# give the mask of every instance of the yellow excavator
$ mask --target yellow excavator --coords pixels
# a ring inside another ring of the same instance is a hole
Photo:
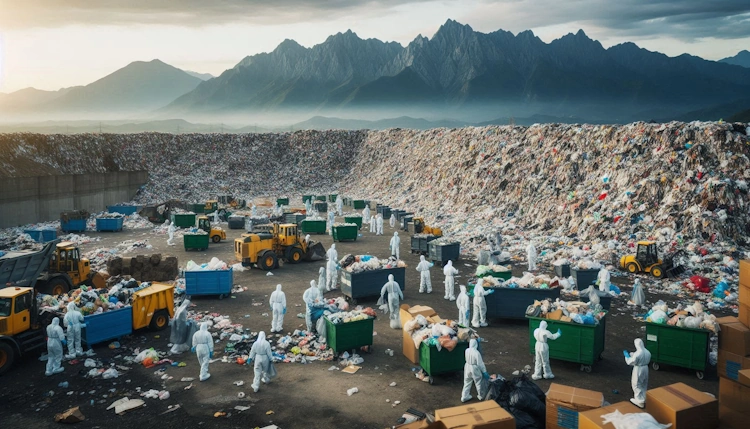
[[[423,217],[413,217],[412,221],[414,225],[414,230],[416,234],[429,234],[433,235],[440,238],[443,234],[440,228],[428,226],[425,222]]]
[[[321,243],[313,241],[306,242],[302,237],[297,224],[284,224],[274,223],[268,232],[253,232],[244,234],[239,238],[235,239],[235,257],[245,266],[255,266],[263,270],[270,270],[278,267],[279,258],[291,263],[298,263],[303,260],[308,261],[321,260],[325,258],[325,249]]]
[[[637,251],[635,255],[627,255],[620,258],[620,267],[631,273],[649,273],[658,278],[667,277],[672,278],[676,277],[685,272],[685,268],[681,265],[675,265],[675,259],[680,252],[675,252],[666,256],[663,260],[659,258],[657,246],[655,242],[651,241],[641,241],[637,243]]]
[[[226,233],[223,229],[219,228],[213,228],[209,219],[207,216],[198,216],[198,228],[206,232],[214,243],[218,243],[222,240],[226,240]]]

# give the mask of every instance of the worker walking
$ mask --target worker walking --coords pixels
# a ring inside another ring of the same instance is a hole
[[[332,233],[333,227],[335,220],[335,215],[334,211],[329,211],[328,213],[327,224],[329,235],[333,235]]]
[[[527,247],[528,270],[528,271],[532,271],[536,270],[537,257],[538,257],[536,248],[532,242],[531,241]]]
[[[394,228],[396,223],[396,218],[394,213],[391,213],[391,218],[390,216],[389,223],[391,228]]]
[[[327,283],[326,268],[324,267],[320,267],[319,270],[319,275],[318,279],[317,284],[321,297],[323,296],[326,291],[326,281]]]
[[[370,210],[369,205],[365,205],[365,207],[362,212],[363,222],[366,223],[370,223]]]
[[[167,243],[170,247],[175,245],[173,241],[176,228],[174,224],[168,220],[166,221],[169,225],[168,230],[168,238],[169,236]]]
[[[648,386],[649,365],[651,358],[650,352],[646,349],[642,339],[638,338],[634,341],[637,350],[631,355],[625,350],[623,351],[626,363],[633,367],[631,378],[631,385],[634,396],[629,401],[640,408],[645,408],[646,393]]]
[[[377,231],[377,225],[376,218],[374,215],[370,217],[369,228],[369,232],[372,233],[376,233]]]
[[[269,301],[272,311],[272,322],[271,333],[282,332],[283,319],[286,312],[287,303],[281,284],[277,284],[276,289],[271,295]]]
[[[327,275],[326,282],[326,290],[329,291],[336,289],[337,285],[338,275],[338,264],[336,260],[330,259],[327,263],[326,274]]]
[[[253,202],[251,209],[251,216],[253,217],[257,217],[257,209],[254,203]]]
[[[312,314],[313,308],[321,306],[321,296],[314,279],[310,281],[310,287],[303,294],[303,300],[306,305],[306,310],[305,317],[307,329],[309,333],[312,329]]]
[[[338,216],[343,216],[343,201],[340,195],[337,195],[335,202],[337,211],[338,212]]]
[[[394,234],[390,241],[390,249],[391,255],[396,257],[397,260],[400,260],[400,239],[398,235],[398,232],[394,232]]]
[[[433,264],[427,261],[423,255],[420,255],[420,262],[415,269],[420,273],[420,282],[419,293],[431,293],[432,291],[430,273],[429,271]]]
[[[254,362],[254,378],[251,386],[254,392],[258,392],[261,380],[265,384],[270,383],[271,379],[276,376],[276,371],[272,362],[273,356],[271,350],[270,344],[266,339],[266,335],[264,331],[261,331],[252,347],[248,358]]]
[[[549,346],[547,343],[548,339],[555,340],[561,336],[560,328],[554,335],[547,328],[547,321],[541,321],[539,328],[535,329],[533,333],[533,336],[536,341],[535,348],[535,371],[531,378],[535,380],[540,380],[542,377],[542,372],[545,379],[553,379],[554,377],[549,362]]]
[[[383,222],[384,222],[383,218],[382,213],[378,213],[376,220],[377,226],[377,230],[376,235],[383,235]]]
[[[445,294],[444,299],[452,301],[456,299],[454,291],[454,275],[458,274],[458,270],[453,267],[452,260],[448,260],[446,264],[443,269],[443,271],[445,278],[444,282],[445,290]]]
[[[400,300],[403,300],[403,293],[398,283],[394,279],[394,277],[391,273],[388,277],[388,282],[382,287],[380,299],[378,300],[377,305],[387,313],[389,313],[390,325],[391,329],[401,329],[399,310],[399,304]]]
[[[477,399],[483,400],[486,394],[487,380],[489,380],[489,375],[484,364],[481,354],[478,349],[478,343],[476,339],[471,339],[469,346],[465,351],[464,380],[464,384],[462,393],[461,402],[465,403],[472,399],[471,392],[472,383],[474,385],[477,393]]]
[[[199,331],[195,332],[192,339],[192,350],[196,353],[200,367],[200,376],[199,380],[202,382],[210,378],[209,367],[210,359],[213,359],[214,344],[212,336],[208,331],[208,322],[201,323]]]
[[[327,258],[330,260],[338,261],[338,254],[336,249],[336,245],[337,244],[333,243],[329,249],[326,253]]]
[[[469,297],[466,291],[466,286],[460,284],[460,292],[456,300],[456,304],[459,312],[458,321],[459,325],[466,327],[470,326],[469,325],[469,321],[470,307]]]
[[[67,333],[68,353],[67,358],[72,359],[78,356],[82,356],[83,352],[81,344],[81,328],[85,327],[84,318],[74,302],[70,302],[67,307],[67,311],[63,319],[63,324],[67,329]]]
[[[473,310],[472,327],[476,328],[488,326],[486,319],[486,312],[487,308],[486,303],[485,296],[494,292],[494,290],[486,291],[483,287],[483,279],[479,279],[473,291],[474,296],[473,301]]]
[[[52,319],[51,324],[47,326],[46,330],[47,336],[47,341],[48,359],[47,361],[45,375],[49,376],[63,372],[64,370],[61,365],[63,354],[63,346],[66,342],[63,330],[59,325],[60,321],[58,317]]]

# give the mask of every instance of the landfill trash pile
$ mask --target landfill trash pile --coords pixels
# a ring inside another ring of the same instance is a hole
[[[506,265],[494,265],[478,265],[475,272],[475,277],[483,277],[489,275],[493,273],[503,273],[512,271],[512,266],[510,265],[504,266]]]
[[[356,255],[346,254],[339,262],[340,268],[352,273],[357,273],[365,271],[406,267],[406,265],[402,260],[397,260],[393,257],[384,260],[370,255]]]
[[[333,224],[334,227],[353,227],[358,228],[358,225],[355,223],[338,223],[338,222]]]
[[[368,307],[360,310],[354,310],[346,312],[340,312],[329,314],[325,316],[330,322],[336,325],[337,324],[347,323],[376,318],[377,316],[376,312],[372,308]]]
[[[122,280],[108,289],[95,289],[85,286],[72,290],[65,294],[57,296],[48,295],[39,293],[37,297],[40,310],[45,311],[50,311],[57,314],[66,314],[68,303],[74,302],[81,313],[85,315],[97,314],[130,306],[132,302],[132,298],[134,293],[150,286],[150,282],[140,282],[132,280]]]
[[[88,259],[89,259],[92,271],[104,271],[108,262],[122,254],[144,249],[151,249],[152,247],[147,240],[127,240],[120,243],[115,248],[99,248],[88,252],[83,256]]]
[[[117,212],[113,213],[109,212],[104,212],[94,216],[96,217],[94,218],[105,219],[116,219],[123,218],[126,216],[122,214]]]
[[[558,299],[554,301],[546,300],[536,301],[526,309],[526,316],[536,317],[588,325],[598,325],[600,320],[606,316],[606,312],[602,309],[600,304],[591,305],[580,301],[568,302]]]
[[[173,256],[168,256],[164,257],[160,254],[152,254],[151,256],[139,255],[131,258],[115,257],[107,261],[107,271],[110,276],[123,276],[127,275],[141,281],[172,281],[178,276],[179,272],[178,259]]]
[[[194,261],[190,260],[186,265],[185,271],[220,271],[228,270],[230,267],[224,262],[215,257],[213,257],[209,262],[198,265]]]
[[[435,345],[440,350],[445,347],[449,352],[453,350],[459,342],[468,342],[472,337],[473,331],[469,328],[460,327],[456,321],[444,321],[440,323],[432,323],[422,315],[417,315],[414,319],[410,320],[404,324],[403,331],[411,336],[417,350],[424,341],[429,345]]]
[[[504,280],[491,276],[487,276],[481,277],[484,287],[495,287],[499,286],[511,288],[523,288],[548,289],[561,286],[568,281],[561,280],[557,277],[552,277],[552,278],[545,274],[536,275],[532,273],[525,272],[521,278],[513,276],[506,280]]]
[[[72,233],[59,237],[61,241],[66,242],[70,242],[78,246],[89,243],[101,241],[101,237],[90,237],[84,234],[78,234]]]
[[[673,309],[669,309],[666,302],[659,300],[644,317],[647,322],[659,324],[667,324],[672,326],[689,328],[694,329],[705,329],[710,331],[716,335],[719,331],[719,326],[714,315],[704,312],[703,306],[699,301],[695,301],[692,305],[685,307],[681,305]]]

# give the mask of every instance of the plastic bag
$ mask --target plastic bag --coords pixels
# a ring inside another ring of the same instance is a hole
[[[671,427],[671,424],[660,424],[649,413],[636,413],[622,414],[619,410],[601,416],[603,423],[610,423],[617,429],[665,429]]]
[[[510,407],[508,410],[513,416],[515,420],[516,429],[545,429],[545,424],[544,420],[540,421],[537,420],[528,413],[518,408]]]
[[[509,395],[509,405],[514,408],[519,409],[531,415],[536,419],[544,421],[546,413],[545,402],[539,400],[539,398],[532,393],[522,389],[516,389]]]

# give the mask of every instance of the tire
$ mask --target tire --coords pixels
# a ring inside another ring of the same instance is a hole
[[[55,296],[61,295],[67,293],[70,289],[70,287],[66,281],[66,280],[60,277],[55,277],[47,282],[42,289],[44,293]]]
[[[296,264],[302,261],[303,255],[302,249],[298,247],[294,247],[290,249],[289,255],[287,259],[290,263],[295,264]]]
[[[660,369],[660,365],[656,362],[652,362],[651,365],[651,366],[654,371],[658,371]]]
[[[6,373],[12,366],[14,362],[15,356],[15,352],[11,345],[4,341],[0,343],[0,375]]]
[[[703,371],[696,371],[696,375],[698,379],[703,380],[705,375]]]
[[[651,274],[656,278],[661,279],[663,276],[663,267],[660,265],[656,265],[651,268]]]
[[[628,272],[629,272],[634,274],[639,272],[638,266],[636,263],[632,262],[630,263],[628,263],[626,267]]]
[[[221,237],[219,235],[215,235],[211,237],[211,238],[214,243],[219,243],[221,241]]]
[[[260,269],[267,271],[273,269],[276,265],[278,261],[276,255],[271,251],[267,250],[259,256],[257,264]]]
[[[148,327],[152,330],[157,331],[162,330],[168,326],[169,322],[169,316],[167,310],[160,310],[155,312]]]

